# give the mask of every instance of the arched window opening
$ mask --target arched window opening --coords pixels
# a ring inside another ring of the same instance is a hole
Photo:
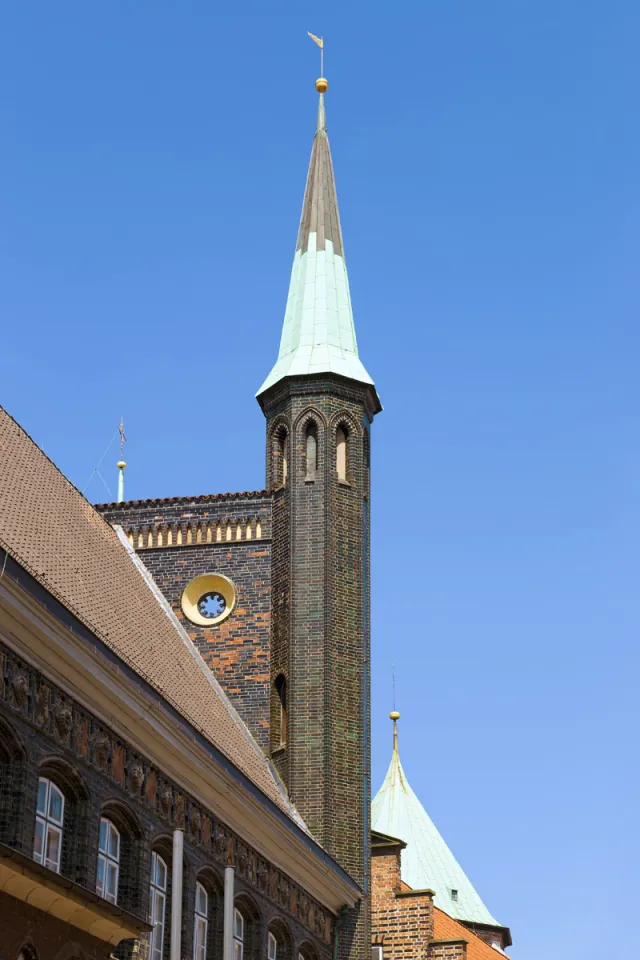
[[[245,919],[239,908],[234,908],[234,925],[233,929],[234,951],[234,960],[243,960],[244,955],[245,933]]]
[[[200,882],[196,882],[196,889],[194,929],[194,951],[193,956],[194,960],[206,960],[207,950],[208,930],[209,898],[205,888]]]
[[[271,932],[269,932],[268,937],[268,960],[277,960],[277,941],[275,935]]]
[[[272,464],[272,474],[273,486],[277,488],[285,485],[287,480],[288,470],[288,432],[283,424],[278,429],[274,437]]]
[[[112,822],[108,819],[103,817],[100,822],[99,845],[96,888],[98,895],[116,905],[118,897],[119,867],[120,861],[120,833]]]
[[[310,422],[306,427],[305,436],[305,446],[306,480],[314,480],[316,475],[317,467],[317,427],[314,422]]]
[[[26,942],[21,948],[18,954],[18,960],[38,960],[38,954],[35,948],[32,943]]]
[[[61,790],[48,778],[40,777],[38,784],[34,846],[33,858],[39,863],[59,874],[61,865],[62,839],[65,804],[65,797]]]
[[[267,960],[291,960],[292,948],[292,939],[286,924],[280,919],[276,919],[270,924],[268,932]]]
[[[287,741],[287,682],[284,675],[280,674],[275,681],[275,688],[277,700],[276,733],[276,745],[282,747],[286,745]]]
[[[152,928],[150,939],[150,954],[151,960],[162,960],[164,947],[166,903],[167,899],[168,871],[166,862],[157,852],[153,850],[151,862],[150,899],[150,921]]]
[[[343,481],[347,481],[348,465],[348,435],[346,430],[343,426],[339,426],[336,431],[336,467],[338,479]]]

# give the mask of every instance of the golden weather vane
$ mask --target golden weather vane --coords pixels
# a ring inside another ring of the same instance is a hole
[[[323,38],[319,37],[308,31],[307,32],[309,37],[317,44],[320,49],[320,78],[324,77],[324,64],[323,60],[324,56],[324,43]]]

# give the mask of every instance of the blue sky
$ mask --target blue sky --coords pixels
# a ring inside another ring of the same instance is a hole
[[[377,789],[391,754],[391,662],[396,664],[401,753],[410,781],[495,916],[511,926],[518,960],[592,960],[634,911],[638,858],[638,567],[640,463],[638,425],[640,148],[637,118],[639,6],[631,0],[603,2],[498,0],[483,4],[449,0],[394,5],[278,3],[267,17],[263,5],[243,4],[243,16],[222,16],[207,2],[5,3],[0,56],[0,199],[1,402],[78,486],[84,486],[124,413],[127,430],[127,494],[135,498],[262,488],[264,421],[253,396],[276,356],[316,111],[317,52],[305,30],[327,37],[328,117],[360,350],[386,408],[375,424],[373,456],[373,782]],[[104,463],[104,476],[115,492],[115,445]],[[110,499],[95,475],[86,492],[91,500]]]

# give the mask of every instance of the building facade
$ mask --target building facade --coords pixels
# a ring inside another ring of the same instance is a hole
[[[7,413],[0,412],[0,923],[5,960],[74,960],[142,956],[157,960],[364,960],[372,954],[394,957],[476,957],[465,944],[438,948],[438,928],[456,918],[440,910],[429,887],[410,890],[400,875],[400,852],[417,841],[371,821],[370,746],[370,459],[372,424],[381,407],[375,385],[359,359],[324,107],[325,80],[320,79],[317,119],[278,358],[257,395],[266,426],[266,481],[264,491],[180,497],[90,505]]]

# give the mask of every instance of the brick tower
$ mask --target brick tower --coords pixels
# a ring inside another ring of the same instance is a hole
[[[327,81],[318,80],[319,108],[278,359],[257,396],[267,421],[267,487],[273,495],[271,701],[271,755],[309,829],[362,887],[365,897],[358,911],[344,920],[339,954],[361,960],[370,953],[369,920],[370,739],[369,696],[369,489],[370,425],[381,406],[374,385],[358,356],[330,149],[325,126],[324,94]]]

